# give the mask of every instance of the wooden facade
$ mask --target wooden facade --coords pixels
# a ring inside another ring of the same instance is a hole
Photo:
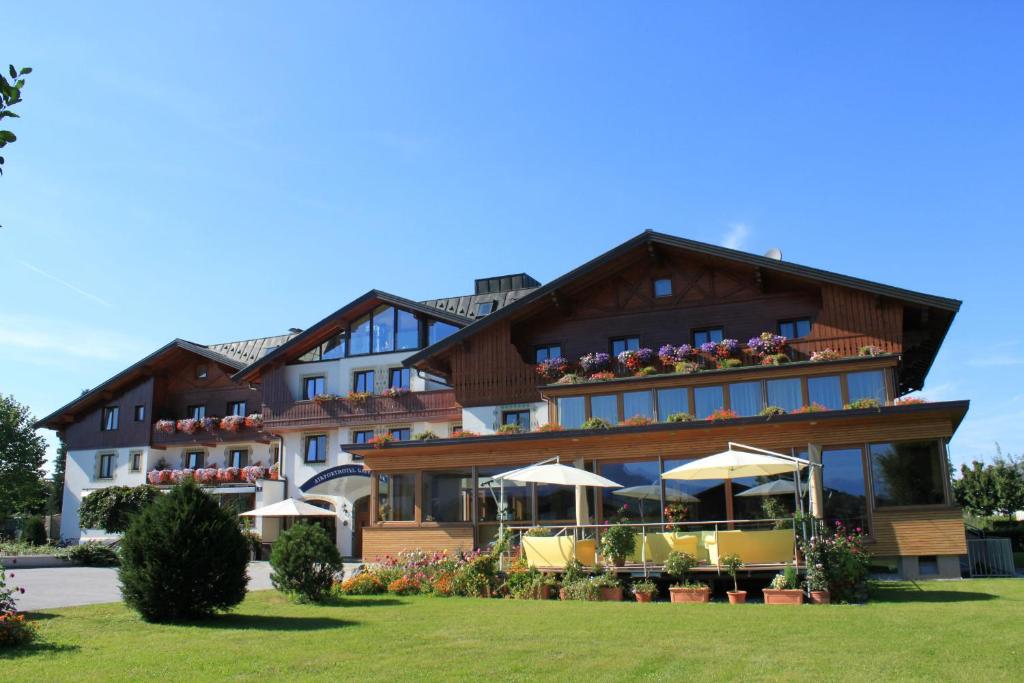
[[[79,415],[77,419],[67,424],[63,431],[63,438],[70,449],[80,450],[110,448],[144,445],[149,442],[153,404],[154,382],[153,377],[138,380],[135,385],[121,391],[104,393],[94,405]],[[111,431],[101,430],[103,409],[109,406],[117,406],[119,410],[118,429]],[[134,408],[138,405],[144,406],[145,420],[138,422],[134,420]]]
[[[404,550],[421,549],[446,549],[452,552],[469,552],[474,549],[474,531],[472,525],[438,527],[390,526],[386,528],[378,526],[368,526],[363,529],[363,560],[368,561],[380,561],[389,556],[393,557]]]

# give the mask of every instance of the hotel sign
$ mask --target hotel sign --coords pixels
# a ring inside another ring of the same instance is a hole
[[[333,467],[325,470],[310,478],[299,487],[302,492],[306,492],[319,485],[335,479],[353,476],[364,477],[370,478],[370,472],[364,469],[362,465],[344,465]]]

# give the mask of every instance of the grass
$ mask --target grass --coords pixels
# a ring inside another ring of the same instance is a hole
[[[294,605],[273,591],[252,593],[236,611],[207,622],[182,625],[148,625],[120,604],[79,607],[36,613],[43,643],[0,655],[5,680],[206,680],[263,681],[285,679],[336,681],[342,678],[442,680],[624,680],[649,679],[852,680],[1018,680],[1024,665],[1024,644],[1019,637],[1024,608],[1024,579],[995,579],[942,582],[880,584],[867,606],[793,607],[612,603],[573,603],[392,596],[346,598],[330,606]]]

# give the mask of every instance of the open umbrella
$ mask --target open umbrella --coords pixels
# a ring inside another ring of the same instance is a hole
[[[644,523],[644,501],[652,500],[661,502],[661,485],[653,484],[632,486],[612,491],[613,495],[640,500],[639,506],[641,518],[641,523]],[[699,498],[681,491],[667,489],[664,494],[664,502],[693,503],[699,503]]]
[[[337,516],[335,512],[295,499],[290,498],[279,502],[242,513],[239,516],[252,517],[332,517]]]
[[[750,497],[780,495],[791,495],[796,493],[796,487],[794,481],[790,479],[779,479],[752,487],[744,491],[737,494],[737,497]]]

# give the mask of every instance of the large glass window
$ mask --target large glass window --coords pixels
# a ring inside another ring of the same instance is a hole
[[[536,488],[538,520],[545,522],[557,521],[570,522],[575,522],[576,516],[575,493],[575,487],[558,485],[538,484]]]
[[[702,386],[694,388],[695,416],[699,419],[707,418],[711,413],[724,407],[724,392],[722,386]]]
[[[862,399],[875,399],[884,404],[886,400],[884,373],[882,370],[871,370],[873,371],[853,372],[847,374],[847,384],[850,402]]]
[[[478,518],[480,522],[498,522],[498,506],[500,499],[500,489],[499,482],[490,478],[494,475],[509,471],[517,466],[483,467],[477,468],[477,474]],[[532,485],[515,485],[511,482],[506,482],[504,486],[504,496],[506,516],[506,521],[513,522],[524,522],[532,520]],[[524,462],[522,466],[529,464]]]
[[[379,475],[378,480],[378,513],[381,521],[415,521],[415,474],[409,474],[401,474]]]
[[[342,358],[345,354],[346,342],[344,335],[340,333],[330,338],[330,339],[319,346],[319,355],[321,360],[326,360]]]
[[[230,467],[242,468],[248,466],[248,449],[232,449],[229,450],[227,459]]]
[[[924,441],[870,444],[874,496],[876,506],[927,505],[941,504],[945,501],[944,486],[944,472],[938,440]]]
[[[397,316],[396,335],[396,348],[399,350],[415,349],[419,347],[419,322],[415,316],[410,312],[398,308],[396,315]]]
[[[843,521],[847,525],[864,528],[867,511],[865,479],[861,448],[825,448],[822,453],[822,471],[824,504],[826,520],[831,523],[837,520]]]
[[[654,460],[620,463],[600,463],[600,475],[622,484],[623,489],[602,489],[602,512],[604,520],[612,520],[623,506],[628,506],[627,516],[631,522],[658,522],[661,518],[661,486],[659,461]]]
[[[627,419],[638,416],[654,419],[653,396],[651,391],[638,391],[636,392],[625,392],[623,395],[623,418]]]
[[[454,325],[444,322],[436,320],[430,320],[427,324],[427,338],[428,344],[433,344],[456,332],[459,328]]]
[[[796,509],[795,494],[792,475],[784,475],[776,477],[753,477],[737,478],[732,480],[733,504],[734,519],[741,520],[764,519],[768,517],[764,510],[765,501],[770,498],[773,502],[778,503],[782,513],[787,516],[791,516]],[[781,481],[778,485],[786,488],[788,492],[777,495],[758,495],[762,490],[755,490],[752,495],[747,492],[759,486],[770,484],[777,481]],[[801,489],[806,496],[806,486],[802,482]]]
[[[614,425],[618,423],[618,404],[617,395],[591,396],[591,417],[607,420],[610,424]]]
[[[665,505],[685,509],[685,521],[725,521],[727,513],[725,491],[725,482],[721,480],[681,480],[665,479]],[[689,462],[681,460],[665,460],[663,464],[665,472]]]
[[[731,410],[741,417],[756,416],[764,407],[762,394],[761,381],[748,382],[734,383],[729,385],[730,401]]]
[[[658,421],[667,421],[668,417],[674,413],[689,412],[688,390],[684,388],[659,389],[657,393],[658,399]]]
[[[585,419],[585,407],[584,398],[580,396],[578,397],[563,397],[557,399],[557,404],[559,420],[561,426],[567,429],[578,429],[582,424]]]
[[[811,404],[818,404],[832,410],[840,410],[843,406],[840,383],[840,378],[837,376],[822,376],[820,377],[808,377],[808,399]]]
[[[350,355],[364,355],[370,353],[371,347],[371,319],[370,315],[366,315],[354,322],[351,327],[351,331],[349,337],[349,351]]]
[[[374,310],[373,315],[373,332],[372,347],[373,353],[383,353],[395,351],[395,308],[388,306],[381,306]]]
[[[471,469],[438,472],[423,472],[422,477],[422,503],[425,522],[467,522],[472,520],[472,496],[473,490]]]
[[[777,406],[789,412],[796,410],[803,406],[801,382],[800,378],[788,378],[784,379],[767,380],[766,384],[768,405]]]

